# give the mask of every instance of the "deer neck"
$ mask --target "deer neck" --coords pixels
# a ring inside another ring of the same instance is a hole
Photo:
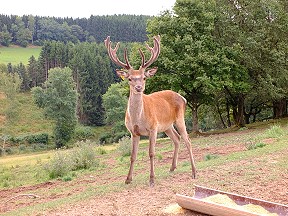
[[[136,124],[138,123],[138,122],[141,118],[143,114],[143,93],[139,93],[137,94],[131,91],[130,90],[129,102],[128,100],[129,106],[129,112],[131,119],[132,122]]]

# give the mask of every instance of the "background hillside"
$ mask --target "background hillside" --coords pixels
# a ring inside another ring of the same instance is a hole
[[[116,41],[131,42],[142,42],[147,40],[146,23],[150,16],[136,15],[124,15],[102,16],[92,16],[89,18],[79,18],[75,19],[71,18],[42,17],[29,15],[30,16],[2,15],[0,17],[0,44],[4,46],[9,46],[11,43],[25,47],[29,44],[39,45],[43,45],[44,41],[48,41],[71,42],[75,43],[82,42],[103,42],[107,35],[112,36]]]

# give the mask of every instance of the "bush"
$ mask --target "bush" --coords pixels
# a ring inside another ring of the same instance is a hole
[[[129,135],[130,134],[126,131],[121,131],[123,132],[119,132],[114,134],[110,132],[106,133],[104,133],[104,134],[100,136],[99,141],[100,144],[114,143],[118,143],[123,137],[128,137]]]
[[[94,137],[94,133],[90,127],[81,126],[77,126],[79,127],[76,127],[74,135],[74,139],[79,140],[84,140]]]
[[[28,143],[31,144],[36,143],[36,144],[40,143],[44,144],[48,144],[48,134],[46,133],[42,133],[38,134],[23,135],[15,137],[10,137],[9,140],[11,142],[14,144],[24,144]]]
[[[110,133],[105,133],[101,135],[99,139],[100,144],[103,144],[112,143],[112,134]]]
[[[87,142],[79,142],[77,147],[73,149],[71,153],[71,157],[73,158],[73,170],[86,169],[88,169],[99,164],[97,160],[96,159],[96,151],[91,143]]]
[[[25,138],[29,144],[36,143],[48,144],[48,134],[46,133],[40,133],[42,134],[27,135]]]
[[[265,132],[265,136],[269,138],[278,138],[284,135],[285,133],[285,131],[281,128],[282,127],[278,125],[274,125],[272,126],[268,129]]]
[[[82,169],[88,169],[94,166],[96,167],[100,164],[96,157],[96,151],[94,148],[93,144],[89,142],[79,142],[76,147],[70,150],[65,151],[61,150],[56,151],[56,153],[54,157],[44,166],[48,173],[50,178],[56,178],[61,177],[68,176],[70,175],[66,175],[72,171]]]
[[[68,172],[72,170],[72,159],[68,153],[69,152],[62,152],[61,150],[57,150],[53,158],[49,161],[49,163],[45,165],[45,168],[48,172],[50,178],[52,179],[65,176]]]
[[[118,151],[122,154],[120,155],[124,157],[126,156],[130,156],[131,155],[131,151],[132,149],[130,137],[126,136],[122,138],[119,141]]]

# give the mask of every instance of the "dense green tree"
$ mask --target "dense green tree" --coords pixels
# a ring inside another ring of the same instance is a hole
[[[0,44],[4,46],[9,46],[12,40],[12,37],[10,33],[8,32],[7,27],[8,26],[4,25],[1,32],[0,33]]]
[[[200,105],[208,103],[211,98],[211,93],[212,77],[218,66],[218,55],[219,51],[217,46],[213,40],[213,33],[215,17],[215,2],[212,0],[204,2],[200,0],[177,0],[172,12],[164,12],[161,16],[153,18],[148,24],[148,30],[153,35],[161,34],[161,54],[159,58],[160,65],[165,67],[159,68],[158,74],[161,85],[167,88],[171,88],[177,91],[181,91],[186,98],[189,106],[192,110],[193,116],[193,132],[199,131],[198,120],[198,116],[197,112]]]
[[[85,124],[94,125],[104,125],[104,109],[102,105],[102,96],[106,91],[110,85],[113,81],[113,76],[108,55],[106,50],[103,45],[99,45],[95,43],[91,44],[85,43],[81,43],[72,49],[70,62],[69,64],[73,71],[73,76],[75,81],[77,85],[77,89],[80,95],[78,109],[78,113],[81,123]]]
[[[27,28],[29,29],[31,37],[29,40],[29,42],[30,40],[32,44],[34,43],[34,39],[35,27],[35,20],[34,16],[30,15],[28,17]]]
[[[31,31],[27,28],[23,28],[19,29],[16,35],[17,38],[16,43],[21,46],[23,47],[27,47],[27,45],[31,42],[32,36],[32,35]]]
[[[123,82],[113,84],[109,87],[107,91],[103,96],[103,105],[106,111],[105,116],[105,121],[107,124],[112,125],[118,122],[123,122],[122,126],[123,124],[124,126],[124,118],[126,110],[128,100],[129,90],[127,83],[125,81],[121,81]]]
[[[28,63],[27,72],[30,79],[29,82],[29,86],[30,88],[34,87],[39,86],[39,80],[38,63],[34,56],[32,55],[29,59]]]
[[[103,96],[103,106],[105,110],[105,122],[106,124],[112,126],[111,130],[102,136],[102,141],[100,137],[100,142],[116,142],[124,136],[130,135],[125,125],[125,114],[127,106],[128,99],[129,93],[129,88],[126,81],[121,81],[123,82],[113,84],[109,87],[107,91]]]
[[[133,42],[142,42],[147,39],[146,32],[146,23],[149,16],[124,15],[102,16],[92,16],[89,18],[80,18],[74,19],[70,18],[42,17],[29,15],[25,15],[21,17],[13,15],[9,16],[0,14],[0,32],[2,32],[5,24],[14,44],[25,44],[27,40],[28,42],[37,45],[42,45],[45,41],[49,40],[65,42],[69,41],[75,43],[87,41],[90,42],[102,42],[109,34],[118,41]],[[23,42],[24,35],[26,40]]]
[[[257,113],[266,107],[269,102],[274,101],[274,105],[279,104],[282,111],[282,101],[286,102],[282,98],[286,96],[287,76],[287,47],[287,36],[288,31],[287,24],[287,13],[285,13],[284,6],[278,1],[239,1],[231,1],[227,4],[227,0],[218,0],[217,30],[215,35],[219,43],[228,50],[234,52],[238,49],[237,60],[238,65],[241,65],[242,69],[237,71],[246,71],[246,75],[241,76],[237,75],[232,81],[238,85],[230,86],[225,84],[225,90],[233,109],[234,116],[236,116],[236,123],[243,125],[243,114],[246,118],[246,123],[249,123],[249,118]],[[248,76],[249,81],[246,86],[237,84],[242,78]],[[278,98],[280,103],[277,103]]]
[[[19,65],[14,66],[14,70],[16,74],[17,73],[21,79],[22,80],[20,89],[23,91],[26,91],[30,89],[30,78],[28,73],[27,72],[25,65],[22,63],[17,64]]]
[[[12,123],[16,121],[19,114],[18,110],[19,106],[19,102],[17,99],[16,95],[19,91],[20,90],[21,80],[18,74],[11,73],[7,73],[2,71],[0,71],[0,92],[4,93],[8,101],[8,106],[6,110],[4,112],[8,123]]]
[[[76,112],[77,97],[77,93],[75,89],[75,84],[72,77],[72,73],[71,69],[67,68],[55,68],[49,70],[49,77],[45,85],[45,90],[40,87],[36,87],[32,90],[35,102],[40,107],[44,109],[46,116],[54,120],[55,122],[54,133],[55,143],[57,148],[63,147],[71,138],[74,133],[77,121]]]

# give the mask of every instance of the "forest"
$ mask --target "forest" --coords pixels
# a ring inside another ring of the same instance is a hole
[[[172,89],[182,94],[187,100],[189,108],[187,122],[193,132],[234,126],[243,127],[251,122],[267,120],[273,118],[282,118],[287,116],[288,74],[288,4],[286,0],[268,1],[248,1],[210,0],[203,2],[199,0],[186,1],[182,0],[177,0],[174,7],[173,11],[164,11],[161,15],[154,17],[122,15],[108,16],[92,16],[88,19],[80,19],[39,17],[25,16],[0,16],[1,44],[7,46],[14,44],[24,46],[30,43],[43,46],[39,59],[32,55],[27,66],[22,64],[1,66],[3,72],[19,74],[21,81],[21,91],[30,91],[32,87],[42,86],[49,77],[49,70],[56,67],[63,68],[68,66],[71,70],[78,94],[77,114],[79,122],[86,125],[99,126],[107,123],[106,118],[110,111],[104,109],[103,96],[116,95],[121,91],[127,98],[127,91],[122,92],[123,84],[119,85],[120,79],[116,77],[115,72],[116,67],[111,62],[104,46],[103,41],[109,34],[113,42],[121,41],[121,49],[118,54],[121,59],[123,55],[123,47],[127,47],[129,58],[135,68],[139,65],[140,57],[138,50],[147,40],[150,45],[153,35],[161,35],[161,53],[154,65],[158,67],[158,73],[148,81],[146,93],[166,89]],[[123,111],[119,114],[124,116],[126,106],[124,102],[122,107],[116,107]],[[108,122],[116,127],[119,122]],[[23,41],[22,35],[28,36]]]
[[[29,44],[38,45],[42,46],[45,41],[55,41],[67,43],[68,42],[76,43],[83,42],[102,42],[109,34],[118,41],[129,42],[143,42],[147,40],[146,27],[146,23],[150,16],[138,15],[124,15],[102,16],[90,16],[90,18],[79,18],[75,19],[71,18],[43,17],[28,15],[21,16],[13,15],[6,15],[0,14],[0,44],[3,46],[8,46],[13,44],[25,47]]]

